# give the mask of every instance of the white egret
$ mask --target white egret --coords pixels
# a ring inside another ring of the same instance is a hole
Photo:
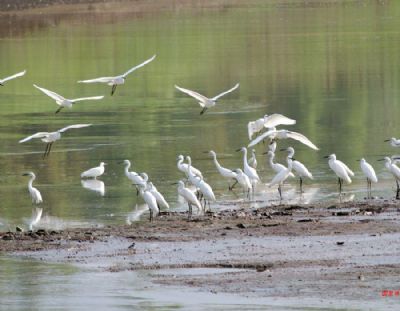
[[[274,153],[275,153],[277,145],[277,144],[275,140],[271,141],[268,145],[268,150]]]
[[[235,170],[236,175],[235,180],[236,178],[236,181],[229,190],[233,190],[234,186],[238,183],[242,188],[247,197],[250,198],[250,192],[252,191],[253,187],[249,177],[239,168]]]
[[[301,192],[303,192],[302,189],[303,178],[306,177],[312,180],[313,180],[313,176],[305,166],[305,165],[298,161],[293,158],[295,153],[294,148],[292,147],[288,147],[287,149],[283,149],[280,151],[288,151],[288,157],[292,159],[292,168],[299,177],[300,191]]]
[[[247,157],[247,149],[246,147],[242,147],[242,148],[236,150],[238,153],[238,151],[242,151],[243,153],[243,170],[245,174],[249,177],[252,184],[252,189],[254,192],[254,187],[256,183],[260,181],[260,177],[258,175],[256,170],[248,164]]]
[[[133,67],[126,72],[120,75],[111,77],[102,77],[93,79],[85,80],[81,80],[77,82],[80,83],[106,83],[112,87],[111,95],[113,95],[116,89],[117,85],[121,85],[125,83],[125,80],[128,75],[134,71],[140,68],[149,63],[155,59],[156,55],[154,55],[149,59],[140,64]]]
[[[139,192],[141,196],[147,205],[149,209],[150,215],[150,223],[153,219],[153,213],[156,213],[156,215],[159,211],[158,204],[157,206],[157,201],[153,194],[148,190],[146,186],[140,185],[139,188]]]
[[[228,181],[228,187],[230,190],[229,180],[235,179],[236,178],[236,174],[235,172],[220,165],[217,159],[216,153],[212,150],[208,153],[213,157],[213,161],[220,175],[227,179]],[[193,172],[193,167],[192,170]]]
[[[338,177],[339,189],[339,193],[343,192],[342,191],[342,185],[343,179],[348,184],[352,183],[350,176],[353,177],[354,175],[353,171],[349,169],[347,165],[346,165],[341,161],[336,159],[336,154],[332,154],[324,157],[329,159],[328,162],[329,166],[334,172]]]
[[[221,97],[235,90],[239,87],[239,83],[238,82],[235,86],[228,90],[223,92],[216,96],[212,98],[209,98],[202,95],[194,91],[179,87],[180,86],[175,85],[175,88],[184,93],[189,95],[199,101],[199,105],[203,108],[199,115],[201,115],[209,108],[215,106],[217,100]]]
[[[367,190],[369,198],[371,196],[372,186],[372,182],[377,183],[378,181],[374,168],[363,158],[362,158],[358,161],[360,161],[360,166],[362,171],[366,177],[367,181]]]
[[[32,201],[33,204],[39,204],[43,202],[41,194],[39,191],[39,190],[32,186],[33,181],[36,179],[36,175],[32,172],[26,172],[28,173],[24,173],[23,176],[29,176],[31,177],[28,183],[28,190],[30,194]]]
[[[400,169],[390,157],[384,157],[384,158],[377,161],[385,161],[385,166],[388,171],[392,174],[395,179],[397,188],[396,193],[396,199],[400,199],[400,184],[399,186],[400,178]]]
[[[56,114],[60,112],[64,107],[69,108],[71,108],[73,104],[80,101],[89,100],[99,100],[104,98],[104,96],[99,96],[87,97],[72,99],[67,99],[60,95],[54,92],[38,86],[34,84],[33,85],[33,86],[41,91],[45,94],[50,97],[56,101],[56,104],[60,106],[55,112]]]
[[[252,155],[248,161],[249,165],[255,169],[257,168],[257,164],[256,153],[255,149],[252,149]]]
[[[265,139],[270,139],[268,140],[273,141],[279,139],[286,139],[290,138],[298,141],[315,150],[319,150],[307,137],[302,134],[296,132],[290,131],[284,129],[280,130],[276,130],[275,128],[271,128],[271,129],[264,133],[260,135],[249,143],[248,147],[252,147]]]
[[[287,169],[287,167],[282,164],[278,163],[276,163],[273,161],[275,157],[275,153],[270,150],[270,151],[264,153],[262,154],[267,154],[268,158],[268,161],[271,168],[274,172],[278,173],[282,170]],[[292,173],[288,175],[293,178],[295,177],[293,173]]]
[[[86,179],[88,180],[82,179],[81,182],[82,187],[89,190],[99,193],[102,196],[106,195],[105,194],[105,185],[103,181],[95,179]]]
[[[179,155],[177,159],[177,168],[184,173],[188,178],[188,164],[182,162],[184,161],[184,155]],[[192,166],[191,169],[192,173],[197,176],[203,179],[203,177],[201,171],[196,168]]]
[[[192,205],[195,205],[198,209],[200,211],[202,210],[202,206],[200,202],[197,198],[195,194],[189,189],[185,187],[184,183],[181,179],[179,182],[178,180],[178,194],[188,203],[189,213],[189,217],[192,213]]]
[[[61,133],[62,133],[70,129],[82,128],[87,127],[93,125],[91,124],[74,124],[76,125],[71,125],[58,130],[54,132],[39,132],[20,140],[19,143],[23,143],[32,139],[36,138],[40,138],[43,142],[47,143],[43,158],[49,155],[53,143],[61,138]]]
[[[137,196],[139,192],[138,188],[138,185],[144,185],[145,183],[145,182],[142,176],[141,177],[138,173],[131,171],[130,173],[129,169],[131,166],[131,162],[128,160],[124,160],[123,162],[125,165],[125,170],[124,168],[125,175],[132,183],[132,184],[136,186],[137,190]]]
[[[393,147],[400,147],[400,139],[397,139],[393,137],[392,138],[384,140],[386,142],[390,142],[390,145]]]
[[[254,121],[250,121],[248,124],[248,133],[250,141],[253,135],[254,134],[260,132],[262,129],[275,127],[279,125],[292,125],[296,123],[296,120],[291,119],[283,115],[279,114],[273,114],[271,115],[266,115],[262,118],[260,118]]]
[[[90,169],[85,171],[81,174],[81,178],[92,178],[96,179],[104,173],[105,169],[105,165],[108,165],[104,162],[100,162],[100,163],[98,167],[90,168]]]
[[[26,70],[23,71],[15,74],[2,79],[0,79],[0,86],[4,86],[4,84],[8,81],[16,78],[25,75],[26,71]]]
[[[282,199],[282,191],[281,189],[284,182],[290,175],[292,168],[293,161],[292,160],[288,155],[287,160],[287,168],[284,169],[280,171],[276,174],[272,180],[269,185],[269,187],[273,187],[271,186],[278,184],[278,190],[280,197],[281,201]]]
[[[148,189],[151,193],[156,199],[158,206],[164,208],[169,209],[169,205],[162,194],[159,192],[152,182],[148,182]]]

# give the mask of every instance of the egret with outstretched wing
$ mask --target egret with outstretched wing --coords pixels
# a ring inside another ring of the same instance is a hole
[[[8,77],[1,79],[0,80],[0,86],[4,86],[5,82],[7,82],[8,81],[22,76],[25,75],[26,71],[25,69],[24,71],[20,72]]]

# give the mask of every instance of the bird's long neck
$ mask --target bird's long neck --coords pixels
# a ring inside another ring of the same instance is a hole
[[[129,162],[128,161],[125,165],[125,175],[129,175],[129,168],[131,167],[131,163]]]
[[[287,167],[290,172],[292,169],[293,163],[292,158],[291,160],[288,156],[287,161],[287,163],[288,167]]]
[[[213,156],[213,160],[216,167],[219,168],[221,167],[219,163],[215,154]]]
[[[269,158],[269,163],[271,167],[274,165],[273,161],[274,157],[272,154]]]
[[[247,164],[248,166],[247,159],[247,149],[244,149],[243,152],[243,158],[244,168]]]
[[[35,181],[36,176],[33,175],[33,177],[32,175],[28,183],[28,188],[30,188],[31,190],[34,179]]]
[[[291,159],[293,157],[295,153],[294,150],[290,150],[288,155]]]

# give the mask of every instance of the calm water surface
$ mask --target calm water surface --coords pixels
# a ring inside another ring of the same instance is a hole
[[[321,200],[336,200],[336,180],[323,156],[334,152],[356,172],[353,184],[346,187],[346,199],[363,198],[365,185],[356,159],[364,157],[374,165],[381,180],[375,188],[374,195],[390,197],[395,184],[376,159],[395,152],[383,139],[400,135],[399,115],[400,13],[400,2],[350,1],[328,5],[324,2],[311,1],[301,6],[298,1],[252,1],[237,5],[189,10],[169,9],[162,13],[133,14],[31,15],[2,17],[0,36],[0,68],[2,77],[27,68],[27,75],[1,88],[0,133],[0,230],[12,229],[17,225],[27,226],[32,210],[23,172],[31,170],[37,174],[36,185],[44,197],[43,216],[39,226],[57,228],[87,225],[123,224],[141,202],[124,176],[120,160],[131,159],[134,171],[147,173],[175,210],[186,208],[178,199],[175,186],[169,185],[183,177],[176,169],[177,154],[190,154],[196,167],[201,168],[221,203],[242,200],[241,192],[228,194],[226,182],[219,177],[212,162],[203,151],[213,149],[219,154],[221,165],[233,168],[242,166],[242,155],[233,151],[248,143],[247,122],[269,113],[281,113],[297,120],[297,124],[289,129],[302,132],[322,149],[316,152],[296,142],[281,142],[279,147],[294,146],[297,152],[295,157],[306,164],[315,177],[315,182],[305,182],[306,193],[300,198],[294,180],[285,188],[284,195],[292,202],[309,202]],[[39,131],[52,131],[74,123],[93,123],[91,128],[68,131],[53,147],[51,156],[45,160],[41,158],[45,145],[37,139],[18,145],[18,140]],[[118,87],[115,96],[109,96],[110,87],[102,84],[82,85],[76,80],[119,74],[153,55],[157,54],[156,60],[129,76],[125,85]],[[203,116],[199,115],[200,108],[195,101],[174,89],[175,84],[212,96],[231,86],[240,81],[240,89],[225,97]],[[55,116],[56,103],[32,87],[33,82],[70,98],[106,94],[105,100],[79,103]],[[83,186],[79,176],[82,171],[97,165],[101,160],[109,163],[106,173],[100,180],[104,182],[105,196],[86,188],[104,186],[100,184]],[[262,154],[266,147],[261,145],[257,147],[260,176],[265,184],[273,177]],[[261,186],[256,198],[265,202],[252,205],[278,203],[277,190]],[[284,154],[278,154],[277,161],[285,161]]]

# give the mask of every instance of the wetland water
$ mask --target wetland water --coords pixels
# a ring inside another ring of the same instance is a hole
[[[169,185],[183,176],[176,169],[177,154],[190,154],[196,167],[200,168],[215,191],[218,200],[224,202],[241,200],[241,194],[227,193],[226,182],[219,177],[211,160],[203,151],[212,149],[216,151],[222,165],[232,168],[242,166],[242,156],[234,150],[248,143],[247,122],[271,113],[281,113],[297,120],[297,124],[289,129],[301,132],[311,139],[321,150],[316,152],[296,142],[284,141],[278,147],[294,146],[297,158],[305,163],[316,179],[305,183],[305,195],[300,199],[293,180],[284,190],[284,195],[293,202],[300,201],[336,200],[336,179],[322,156],[334,153],[357,172],[353,184],[345,187],[346,197],[360,199],[364,197],[365,184],[356,159],[364,157],[375,167],[380,181],[374,188],[374,196],[393,197],[394,182],[377,159],[396,151],[382,140],[400,134],[398,95],[400,53],[399,26],[400,3],[394,2],[358,1],[326,2],[310,1],[306,6],[297,1],[244,1],[229,5],[198,7],[194,9],[166,8],[160,12],[134,13],[92,13],[73,15],[55,13],[43,14],[3,15],[0,33],[0,66],[2,77],[27,68],[27,76],[10,82],[1,88],[0,135],[2,142],[0,146],[0,229],[5,230],[20,225],[27,227],[32,209],[26,187],[27,180],[21,173],[31,169],[38,176],[35,185],[41,191],[44,200],[42,226],[56,229],[75,226],[114,224],[124,224],[138,201],[124,174],[120,160],[131,159],[134,171],[147,172],[174,210],[186,208],[177,198],[176,187]],[[18,140],[39,131],[53,131],[74,123],[93,123],[92,127],[67,132],[54,145],[50,157],[45,160],[41,158],[45,145],[37,139],[18,145]],[[157,54],[156,60],[129,76],[125,85],[118,87],[115,96],[109,96],[110,87],[102,84],[82,85],[77,80],[119,74],[153,55]],[[174,89],[175,84],[212,96],[234,85],[240,81],[240,89],[221,99],[217,106],[200,116],[200,108],[195,101]],[[105,100],[78,103],[71,110],[65,109],[57,115],[55,102],[32,87],[34,83],[70,98],[106,94]],[[108,162],[105,175],[101,179],[105,185],[105,196],[83,188],[79,177],[81,172],[102,162]],[[257,151],[260,175],[264,184],[273,177],[262,154],[266,146],[259,145]],[[278,202],[277,191],[261,187],[256,198],[264,201],[262,205]],[[284,154],[278,154],[276,161],[284,162]]]

